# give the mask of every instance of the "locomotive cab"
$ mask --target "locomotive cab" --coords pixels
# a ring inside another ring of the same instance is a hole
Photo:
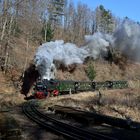
[[[33,95],[35,98],[41,99],[51,96],[57,96],[59,94],[59,90],[57,88],[58,82],[54,80],[50,80],[45,79],[41,80],[38,80],[35,84],[33,90],[34,90]]]

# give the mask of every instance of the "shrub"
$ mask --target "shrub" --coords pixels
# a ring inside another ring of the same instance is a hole
[[[96,77],[96,72],[93,65],[91,64],[89,64],[86,70],[86,73],[89,79],[92,80]]]

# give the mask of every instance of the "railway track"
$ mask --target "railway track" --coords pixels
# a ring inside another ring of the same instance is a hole
[[[27,102],[23,105],[22,109],[25,115],[30,119],[35,122],[42,127],[46,129],[62,135],[70,139],[81,140],[116,140],[115,138],[104,135],[93,131],[93,132],[85,130],[75,126],[61,122],[42,113],[35,107],[35,103],[33,101],[31,102]]]

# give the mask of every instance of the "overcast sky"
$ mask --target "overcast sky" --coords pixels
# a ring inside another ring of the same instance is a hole
[[[114,15],[119,17],[122,18],[127,16],[129,18],[133,20],[138,21],[140,22],[140,0],[74,0],[72,1],[76,4],[79,2],[77,1],[81,1],[83,3],[87,4],[90,8],[95,9],[98,5],[102,5],[106,8],[105,9],[111,10]]]

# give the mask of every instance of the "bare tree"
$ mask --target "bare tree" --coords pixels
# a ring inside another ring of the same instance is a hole
[[[3,3],[3,14],[2,18],[3,22],[2,29],[1,36],[0,40],[2,41],[4,37],[6,28],[6,25],[8,21],[8,8],[9,0],[4,0]]]
[[[21,65],[21,69],[25,69],[29,60],[28,52],[35,51],[31,44],[35,44],[44,41],[44,42],[49,41],[53,38],[54,39],[62,39],[66,41],[66,42],[70,42],[75,43],[80,46],[84,41],[84,35],[88,34],[92,34],[97,31],[101,31],[109,33],[113,31],[113,29],[117,26],[118,22],[111,12],[107,10],[103,7],[99,7],[94,11],[90,9],[87,5],[80,2],[75,6],[72,0],[1,0],[0,3],[0,54],[5,63],[5,65],[9,65],[9,63],[13,65],[18,63],[15,51],[19,46],[13,43],[17,40],[22,38],[24,46],[23,48],[21,47],[23,51],[26,55],[26,63],[24,60],[25,65]],[[28,46],[28,49],[25,49],[25,46]],[[41,34],[43,29],[43,35]],[[8,50],[7,48],[8,45]]]

